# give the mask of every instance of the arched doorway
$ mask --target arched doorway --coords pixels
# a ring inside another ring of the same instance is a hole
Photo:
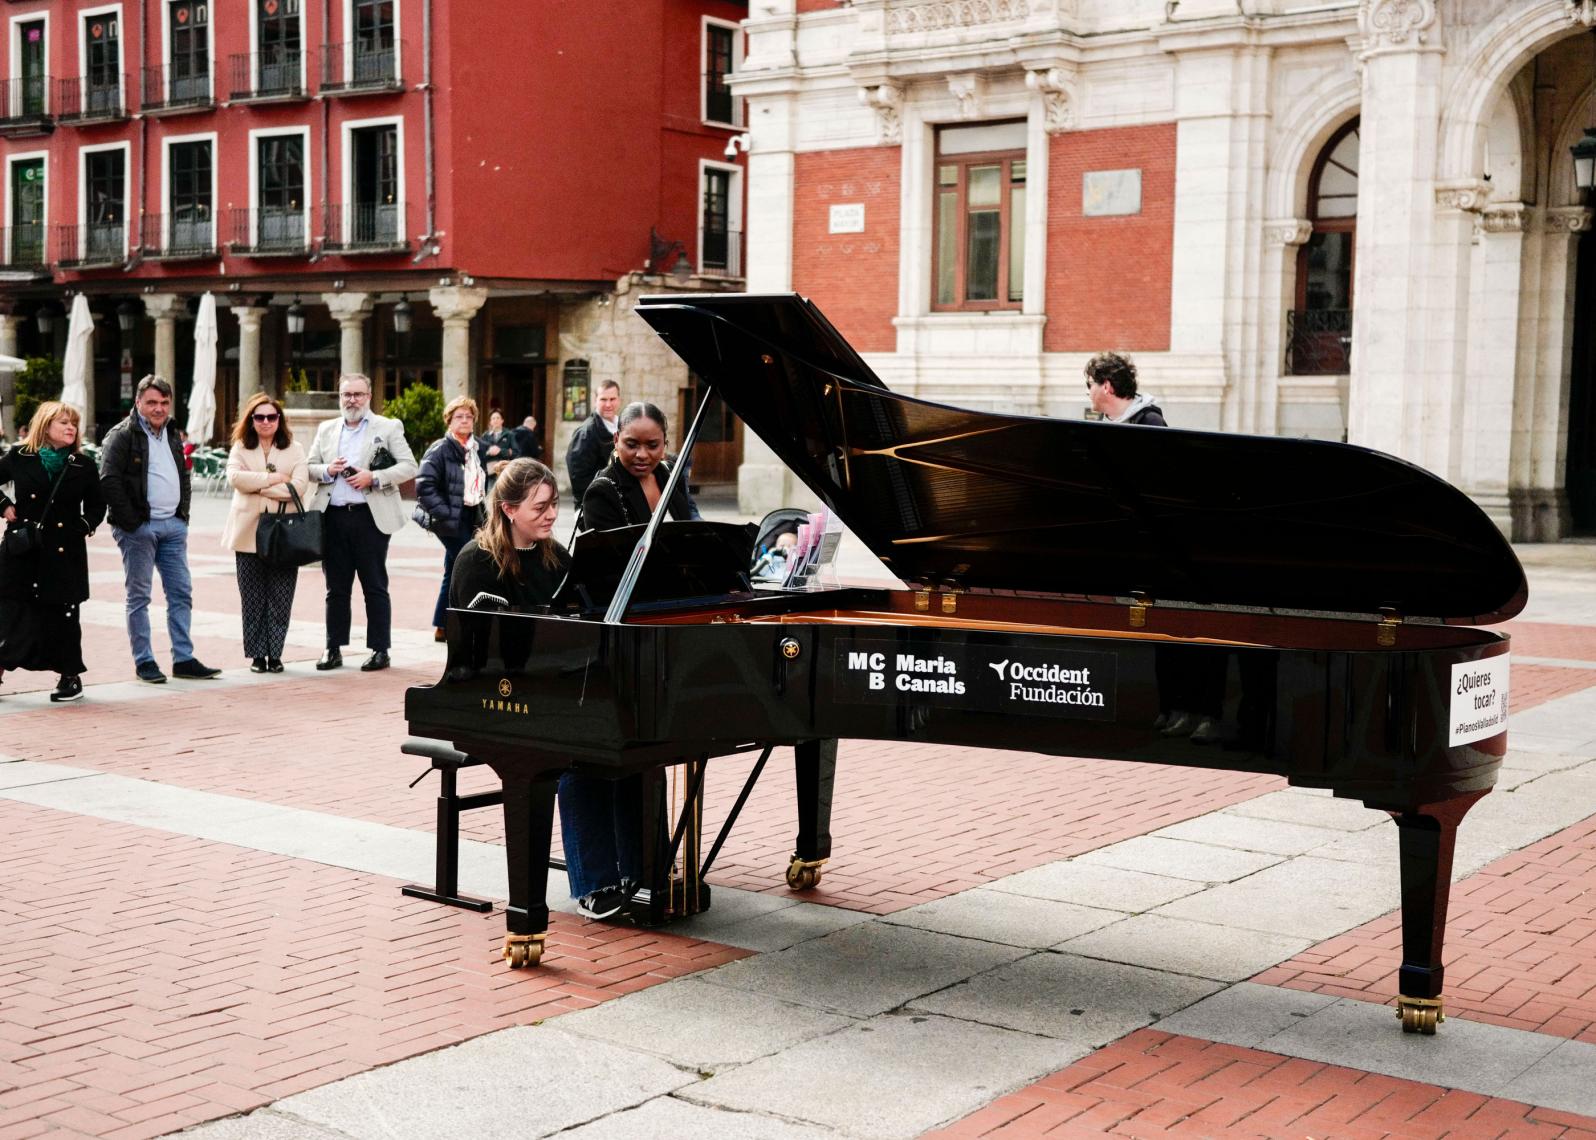
[[[1355,118],[1337,131],[1327,142],[1316,159],[1308,186],[1308,214],[1313,233],[1298,251],[1295,306],[1288,316],[1286,370],[1288,375],[1340,375],[1349,372],[1358,195],[1359,120]]]

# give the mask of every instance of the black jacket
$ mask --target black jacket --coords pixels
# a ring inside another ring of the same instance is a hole
[[[452,607],[464,609],[482,591],[506,598],[512,610],[523,611],[550,604],[569,567],[569,554],[556,543],[557,566],[552,568],[545,566],[541,549],[518,552],[521,557],[522,577],[518,579],[501,576],[496,562],[472,540],[465,545],[457,557],[452,571],[449,602]]]
[[[104,520],[106,509],[93,463],[79,454],[69,456],[53,501],[50,497],[53,480],[48,476],[38,455],[15,447],[0,457],[0,484],[13,484],[13,498],[0,493],[0,513],[14,504],[19,518],[35,525],[37,556],[18,566],[8,559],[0,561],[0,589],[6,596],[69,604],[87,600],[90,592],[85,540]]]
[[[136,410],[107,432],[103,440],[100,461],[100,481],[102,494],[113,526],[124,531],[135,530],[151,519],[148,501],[147,474],[149,436],[140,424]],[[191,479],[175,424],[168,420],[164,433],[175,460],[180,482],[180,500],[176,515],[186,523],[190,519]]]
[[[623,467],[618,459],[613,459],[592,481],[582,499],[578,527],[583,530],[606,530],[647,522],[651,514],[641,483]],[[699,511],[687,492],[686,479],[679,483],[668,505],[669,517],[680,521],[701,518]],[[653,477],[663,492],[674,459],[667,459],[654,468]]]
[[[577,430],[571,440],[566,457],[566,462],[573,499],[582,503],[590,483],[609,461],[613,453],[614,435],[596,411]]]
[[[465,450],[453,436],[446,436],[430,446],[421,461],[416,484],[417,502],[433,516],[432,532],[439,537],[456,537],[473,533],[477,524],[476,512],[467,510],[464,505]],[[475,441],[478,458],[485,470],[487,461],[481,441]]]
[[[497,433],[485,432],[478,439],[479,446],[484,462],[497,462],[506,461],[519,457],[521,453],[513,434],[508,428]],[[500,449],[497,455],[489,456],[485,453],[490,446],[496,446]]]
[[[531,458],[541,460],[543,455],[543,447],[536,432],[522,425],[513,429],[511,433],[515,449],[516,458]]]

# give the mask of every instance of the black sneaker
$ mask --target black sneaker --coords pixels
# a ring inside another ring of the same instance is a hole
[[[74,701],[82,698],[83,688],[80,677],[76,675],[61,675],[56,688],[50,695],[50,701],[57,703]]]
[[[268,672],[268,659],[264,657],[254,657],[249,668],[252,673],[263,674]]]
[[[266,658],[267,670],[272,673],[281,673],[285,670],[282,660],[276,657],[270,657]]]
[[[154,660],[144,660],[136,663],[136,675],[139,680],[154,684],[161,684],[166,683],[167,677],[161,670]]]
[[[207,667],[195,657],[179,661],[175,661],[171,672],[174,677],[185,679],[212,679],[221,675],[222,669]]]
[[[598,920],[610,917],[618,913],[625,905],[628,898],[619,886],[605,887],[578,899],[577,908],[579,913],[588,918]]]

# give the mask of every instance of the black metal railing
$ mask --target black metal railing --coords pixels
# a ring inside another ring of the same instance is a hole
[[[229,211],[230,248],[234,254],[258,256],[287,256],[308,255],[311,245],[307,213],[298,206],[290,207],[235,208]]]
[[[57,97],[57,119],[63,123],[119,120],[129,116],[126,75],[118,73],[106,73],[85,77],[63,79],[59,81]]]
[[[41,223],[17,227],[0,228],[0,263],[6,270],[37,272],[44,270],[48,263],[45,246],[45,228]]]
[[[191,207],[166,214],[146,214],[143,220],[142,248],[146,257],[157,259],[180,260],[186,259],[199,260],[218,256],[216,222],[212,211],[201,207]]]
[[[230,88],[230,99],[234,101],[305,98],[307,93],[302,71],[302,55],[300,51],[280,50],[266,52],[233,54],[230,58],[231,79]]]
[[[125,221],[56,226],[57,242],[57,264],[62,268],[77,268],[118,265],[127,258],[127,225]]]
[[[700,232],[701,264],[697,267],[701,276],[727,277],[740,277],[744,276],[742,262],[742,235],[740,231],[706,228]]]
[[[1350,352],[1353,310],[1348,309],[1310,309],[1287,311],[1285,375],[1340,375],[1350,373]]]
[[[358,42],[353,44],[333,43],[322,46],[321,90],[328,94],[347,94],[401,90],[400,63],[405,46],[403,41],[387,45]]]
[[[141,109],[147,112],[158,112],[182,109],[199,109],[214,105],[209,69],[197,71],[186,65],[169,69],[161,66],[150,66],[143,69],[141,91]]]
[[[28,76],[4,81],[0,85],[0,127],[15,131],[19,129],[48,129],[54,124],[50,100],[50,81],[48,76]]]
[[[404,206],[392,203],[359,203],[352,205],[331,203],[325,206],[322,249],[330,253],[368,253],[401,252],[409,248]]]

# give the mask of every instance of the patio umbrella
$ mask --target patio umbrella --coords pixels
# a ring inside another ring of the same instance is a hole
[[[62,402],[76,409],[85,424],[90,423],[89,397],[92,363],[91,343],[93,332],[93,322],[86,296],[80,292],[75,297],[71,307],[63,372]]]
[[[206,292],[201,299],[195,326],[195,359],[186,433],[192,443],[202,445],[210,442],[217,407],[215,398],[217,327],[215,299],[212,293]]]

